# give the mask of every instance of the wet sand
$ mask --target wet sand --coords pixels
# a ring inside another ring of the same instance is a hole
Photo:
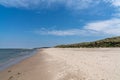
[[[47,49],[43,49],[38,51],[38,53],[31,57],[5,70],[0,72],[0,80],[120,80],[120,48],[81,48],[49,48]]]

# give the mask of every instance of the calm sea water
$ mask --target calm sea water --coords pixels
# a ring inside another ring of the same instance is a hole
[[[0,70],[3,70],[10,66],[12,66],[12,65],[17,63],[24,59],[29,57],[35,54],[37,50],[33,49],[0,49]]]

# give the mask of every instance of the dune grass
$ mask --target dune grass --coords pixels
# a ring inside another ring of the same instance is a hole
[[[74,44],[62,45],[55,46],[55,47],[60,48],[90,48],[103,47],[120,47],[120,35],[119,37],[115,37],[109,38],[104,39],[92,42],[86,42]]]

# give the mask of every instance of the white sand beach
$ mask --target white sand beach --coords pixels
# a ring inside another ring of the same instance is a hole
[[[0,72],[0,80],[120,80],[120,48],[49,48],[47,49],[43,49],[38,51],[38,53],[31,57],[7,69]]]

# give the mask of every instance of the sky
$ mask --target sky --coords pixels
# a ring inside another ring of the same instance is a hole
[[[67,44],[84,42],[89,41],[93,41],[109,37],[118,36],[120,36],[120,0],[0,0],[0,48],[26,48],[45,47],[49,47],[61,44]]]

